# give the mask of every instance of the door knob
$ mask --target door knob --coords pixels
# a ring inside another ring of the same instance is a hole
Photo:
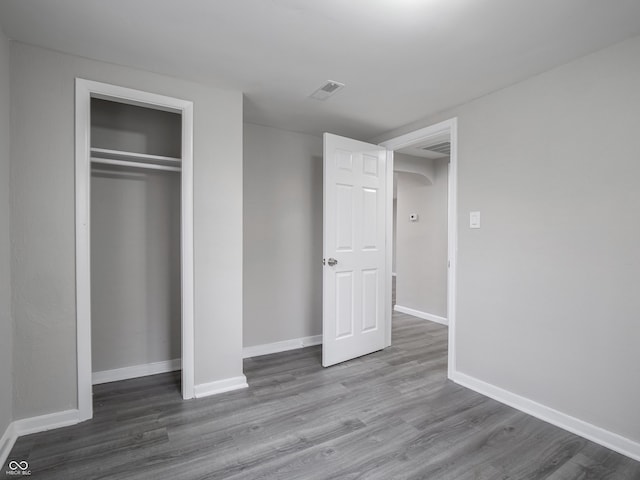
[[[338,261],[334,258],[329,258],[327,262],[329,266],[333,266],[337,265]]]

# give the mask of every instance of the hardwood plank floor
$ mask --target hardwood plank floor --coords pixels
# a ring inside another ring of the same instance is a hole
[[[392,348],[326,369],[321,368],[320,346],[244,360],[250,388],[198,400],[181,401],[178,374],[167,374],[94,386],[94,419],[83,424],[19,438],[8,460],[28,460],[33,477],[50,480],[125,479],[137,480],[272,479],[378,479],[483,480],[496,479],[602,480],[640,480],[640,463],[623,456],[452,383],[446,379],[447,329],[440,325],[401,314],[394,314]]]

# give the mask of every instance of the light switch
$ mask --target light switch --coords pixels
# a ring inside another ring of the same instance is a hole
[[[474,229],[480,228],[480,212],[478,211],[472,211],[474,212],[470,212],[470,220],[469,227],[473,229],[476,228]]]

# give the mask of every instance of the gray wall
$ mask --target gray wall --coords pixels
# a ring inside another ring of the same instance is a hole
[[[116,102],[102,99],[91,98],[91,147],[114,149],[132,152],[174,157],[179,158],[181,154],[181,138],[182,134],[181,115],[174,113]]]
[[[375,140],[384,140],[457,115],[459,123],[458,229],[459,233],[457,328],[457,369],[462,372],[638,442],[640,438],[640,350],[637,345],[640,334],[640,191],[639,187],[640,117],[640,36],[428,119],[399,129]],[[482,229],[468,229],[468,214],[476,209],[482,212]]]
[[[94,372],[181,358],[180,186],[180,174],[168,172],[109,170],[108,174],[94,168],[91,184],[92,363]]]
[[[423,176],[432,182],[435,174],[434,169],[434,164],[423,157],[418,157],[398,152],[394,152],[394,172],[399,172],[412,173]]]
[[[244,347],[322,334],[322,138],[255,125],[245,124],[244,131]]]
[[[240,92],[225,91],[182,80],[58,53],[17,43],[12,48],[12,128],[11,157],[12,212],[11,221],[15,338],[14,358],[16,419],[77,408],[76,359],[74,195],[74,80],[77,76],[194,101],[195,331],[195,382],[200,384],[242,375],[242,96]]]
[[[448,159],[431,160],[422,158],[423,162],[430,164],[432,173],[431,183],[425,177],[415,174],[398,172],[397,196],[396,259],[396,305],[447,318],[447,223]],[[418,213],[418,222],[411,222],[408,216],[413,213]]]
[[[13,419],[13,378],[12,371],[13,329],[11,314],[10,246],[10,192],[10,145],[9,141],[10,133],[10,48],[8,40],[0,30],[0,438],[4,433],[6,428]]]

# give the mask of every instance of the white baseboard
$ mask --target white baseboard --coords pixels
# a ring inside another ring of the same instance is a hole
[[[0,465],[3,467],[18,437],[76,424],[80,422],[80,410],[74,409],[17,420],[13,421],[7,428],[0,441]]]
[[[79,410],[74,409],[17,420],[13,422],[15,432],[18,437],[25,435],[32,434],[76,424],[80,422],[80,417]]]
[[[247,381],[245,375],[230,378],[208,383],[195,385],[194,390],[195,398],[200,398],[230,391],[248,387]]]
[[[265,344],[247,347],[243,348],[243,358],[248,358],[287,351],[322,344],[322,335],[315,335],[317,336],[312,336]]]
[[[407,307],[395,305],[394,310],[398,312],[414,316],[423,319],[432,321],[443,325],[448,326],[449,323],[447,318],[424,312]]]
[[[100,384],[152,375],[174,371],[181,369],[181,359],[174,359],[165,361],[155,362],[147,364],[125,367],[111,370],[92,372],[92,384]]]
[[[589,423],[496,386],[457,371],[449,378],[455,382],[461,385],[544,421],[575,434],[622,454],[640,462],[640,443],[634,441]]]
[[[0,439],[0,471],[2,471],[6,465],[7,460],[10,453],[17,439],[17,435],[15,431],[15,422],[11,422],[7,427],[4,433]]]

